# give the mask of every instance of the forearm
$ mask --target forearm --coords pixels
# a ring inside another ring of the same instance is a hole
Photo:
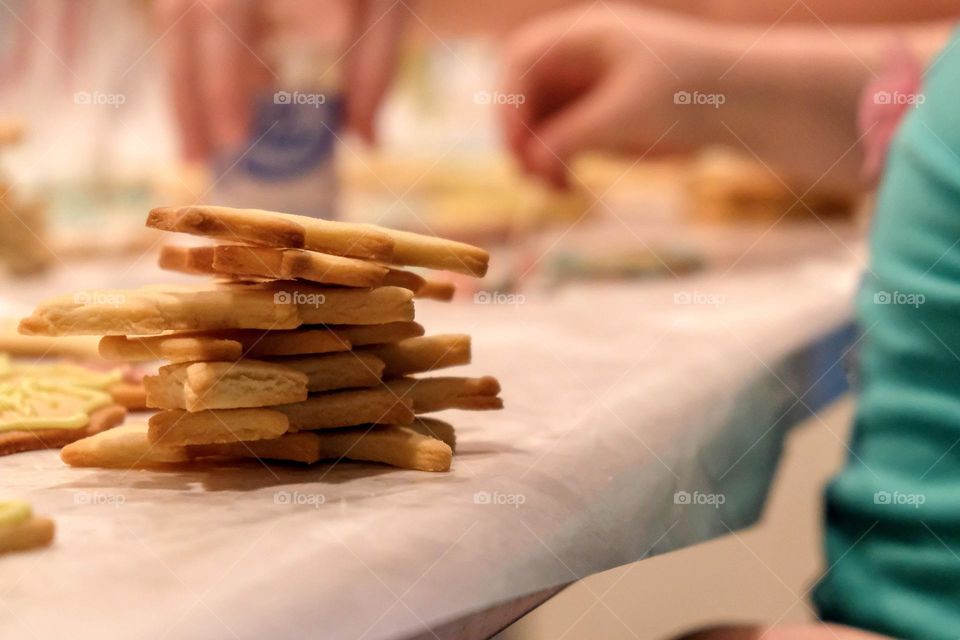
[[[682,2],[675,0],[641,0],[644,4],[716,21],[752,23],[762,24],[766,27],[776,22],[821,24],[828,23],[832,26],[840,24],[899,24],[960,18],[960,0],[863,0],[807,0],[800,2],[793,0],[689,0]]]
[[[926,60],[933,57],[946,41],[950,25],[935,24],[896,29],[881,27],[851,28],[832,30],[821,27],[779,26],[767,31],[747,26],[711,26],[707,57],[712,61],[703,78],[712,91],[725,97],[724,109],[716,109],[703,135],[708,141],[742,147],[793,180],[801,190],[816,184],[824,187],[849,189],[857,186],[862,157],[858,143],[857,114],[864,86],[882,73],[886,51],[899,39],[905,40],[912,51]]]

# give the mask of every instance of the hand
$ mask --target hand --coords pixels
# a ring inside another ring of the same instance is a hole
[[[179,127],[182,152],[188,161],[205,161],[218,150],[240,145],[248,135],[253,95],[259,90],[265,90],[276,74],[262,58],[261,40],[263,33],[264,20],[254,0],[221,0],[205,3],[194,3],[187,0],[157,0],[155,6],[159,32],[165,55],[175,118]]]
[[[358,134],[369,144],[377,142],[374,124],[376,112],[390,83],[394,71],[405,14],[408,10],[403,2],[392,0],[346,0],[352,10],[344,61],[345,77],[349,79],[344,86],[347,105],[347,126]]]
[[[629,5],[603,5],[557,12],[523,28],[508,41],[502,91],[524,97],[516,107],[506,105],[501,109],[508,145],[526,170],[557,186],[565,186],[570,158],[581,150],[594,149],[645,155],[685,149],[703,142],[718,121],[710,104],[687,104],[680,109],[674,98],[678,91],[709,93],[708,79],[721,75],[720,57],[713,55],[688,20]]]
[[[208,0],[199,4],[189,0],[158,0],[155,4],[159,31],[167,60],[175,115],[181,135],[182,151],[188,160],[205,161],[218,150],[237,146],[247,140],[254,96],[280,81],[277,71],[271,67],[264,46],[272,27],[278,23],[294,24],[301,35],[313,28],[322,31],[336,20],[336,7],[329,2],[259,2],[255,0]],[[375,138],[374,126],[375,114],[391,78],[404,10],[402,3],[392,3],[385,0],[354,0],[339,7],[346,9],[347,49],[340,61],[344,68],[347,125],[371,143]]]

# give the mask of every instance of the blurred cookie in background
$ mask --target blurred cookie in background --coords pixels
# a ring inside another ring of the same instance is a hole
[[[578,251],[559,251],[547,261],[547,271],[554,283],[572,280],[630,280],[642,278],[675,276],[695,272],[703,267],[704,259],[694,248],[680,243],[671,245],[664,245],[653,248],[640,247],[609,249],[595,248],[591,251],[582,249]]]
[[[686,179],[689,212],[694,218],[712,221],[774,221],[784,218],[793,220],[812,219],[851,219],[857,209],[862,196],[860,192],[835,190],[817,185],[809,189],[792,184],[790,180],[778,175],[758,161],[732,150],[721,148],[710,148],[700,153],[690,164]]]
[[[4,146],[14,144],[18,142],[22,139],[23,131],[23,127],[21,123],[13,120],[4,120],[0,119],[0,146]]]
[[[0,225],[4,230],[0,237],[0,262],[5,270],[14,276],[31,275],[43,272],[51,265],[54,259],[53,253],[47,246],[47,229],[46,208],[41,201],[25,197],[17,192],[16,186],[8,176],[0,164]],[[5,148],[19,143],[23,137],[23,127],[17,121],[0,121],[0,156]]]
[[[525,176],[506,158],[494,153],[480,153],[458,157],[420,158],[371,153],[361,157],[344,158],[340,172],[346,214],[413,231],[481,244],[497,243],[556,225],[573,222],[589,214],[595,199],[588,187],[576,184],[567,191],[554,191]]]

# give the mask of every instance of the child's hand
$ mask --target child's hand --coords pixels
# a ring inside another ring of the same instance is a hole
[[[258,90],[265,90],[276,74],[264,60],[260,42],[263,31],[263,17],[256,3],[251,0],[221,0],[209,4],[193,3],[188,0],[160,0],[154,4],[159,37],[165,56],[175,118],[179,129],[182,153],[190,161],[205,161],[219,149],[235,147],[248,137],[253,94]]]
[[[180,130],[184,155],[191,160],[205,160],[219,149],[233,147],[247,141],[253,96],[279,83],[278,70],[274,69],[264,46],[271,30],[278,24],[294,25],[300,35],[329,31],[338,16],[346,22],[345,52],[338,62],[345,67],[343,90],[346,98],[347,124],[370,142],[374,141],[374,117],[392,75],[402,19],[406,11],[404,4],[380,0],[352,0],[338,5],[331,0],[312,3],[245,0],[211,0],[199,3],[189,0],[159,0],[155,3],[159,37],[166,54],[175,114]],[[318,69],[318,76],[328,70]]]
[[[402,29],[407,15],[410,11],[405,3],[392,0],[346,0],[347,7],[351,10],[350,22],[344,55],[344,88],[347,106],[347,125],[368,143],[374,143],[376,138],[374,123],[377,110],[381,103],[395,71]]]
[[[567,163],[575,153],[589,148],[645,154],[669,151],[696,145],[708,136],[702,127],[715,125],[718,119],[697,117],[712,106],[685,103],[682,92],[708,94],[707,78],[716,79],[722,72],[717,57],[709,55],[707,45],[691,30],[689,21],[629,5],[599,5],[586,10],[581,8],[553,14],[521,29],[507,45],[502,91],[524,97],[501,108],[508,144],[526,170],[560,187],[566,183]]]

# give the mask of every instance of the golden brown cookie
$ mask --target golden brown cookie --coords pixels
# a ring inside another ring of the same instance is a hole
[[[437,237],[396,230],[387,230],[395,245],[391,264],[406,265],[449,271],[482,278],[487,272],[489,261],[489,254],[483,249],[463,243]]]
[[[341,389],[369,387],[380,384],[384,362],[370,353],[350,352],[311,356],[299,356],[273,361],[278,364],[291,368],[307,376],[307,387],[311,393]]]
[[[166,290],[150,287],[132,290],[84,291],[52,298],[38,305],[32,314],[20,321],[19,330],[28,335],[150,335],[170,330],[229,329],[235,328],[276,329],[295,328],[301,324],[296,304],[274,302],[274,290],[234,285],[230,287],[199,289],[173,288]]]
[[[441,238],[383,228],[372,225],[334,222],[276,212],[199,205],[182,207],[165,207],[152,210],[146,223],[149,227],[241,242],[288,248],[304,248],[320,252],[384,262],[452,271],[482,277],[487,271],[489,256],[486,251],[470,245]]]
[[[384,279],[388,271],[385,267],[366,261],[304,250],[238,245],[222,245],[215,248],[211,265],[215,273],[239,276],[286,280],[300,279],[318,283],[366,288],[375,287],[385,284]]]
[[[120,335],[149,335],[174,330],[291,329],[304,324],[380,324],[398,321],[412,321],[414,313],[411,291],[397,287],[381,287],[373,289],[326,288],[296,282],[278,281],[258,284],[220,284],[211,289],[144,288],[132,290],[90,291],[60,296],[41,303],[30,316],[20,321],[19,330],[28,335],[64,335],[87,334]]]
[[[266,439],[279,437],[288,430],[289,424],[287,416],[282,412],[264,408],[252,408],[248,409],[234,409],[210,410],[193,413],[182,410],[166,410],[153,415],[149,418],[148,438],[151,443],[158,443],[171,446],[180,446],[192,444],[208,444]]]
[[[370,353],[385,363],[383,376],[389,378],[424,372],[447,367],[469,364],[471,357],[471,343],[469,335],[456,334],[417,337],[390,344],[365,347],[356,353]]]
[[[446,302],[451,301],[455,294],[455,287],[454,283],[429,280],[427,280],[421,288],[416,293],[416,298],[429,299]]]
[[[52,520],[34,515],[31,505],[21,501],[0,501],[0,554],[9,552],[22,551],[47,546],[53,542],[55,527]]]
[[[502,399],[498,397],[501,387],[496,378],[489,376],[475,378],[455,377],[399,378],[385,383],[391,392],[405,399],[412,400],[414,411],[418,414],[450,409],[481,410],[494,410],[503,408]]]
[[[202,275],[211,275],[216,273],[213,264],[215,247],[209,246],[188,247],[172,245],[161,246],[158,262],[158,266],[165,270]]]
[[[132,362],[137,361],[166,360],[174,362],[211,361],[231,361],[246,357],[257,358],[328,353],[348,351],[354,346],[385,344],[423,335],[424,328],[416,322],[393,322],[384,324],[360,325],[305,326],[298,329],[269,331],[259,330],[229,330],[205,332],[178,332],[155,336],[105,336],[100,341],[100,355],[107,360]]]
[[[290,420],[290,431],[336,428],[368,423],[408,424],[415,420],[411,400],[402,399],[387,389],[380,387],[368,389],[328,392],[314,395],[302,402],[272,407],[272,409],[285,413]]]
[[[122,336],[105,336],[99,340],[99,354],[106,360],[129,362],[160,360],[168,360],[172,362],[207,361],[230,361],[239,359],[244,353],[243,344],[234,340],[197,332],[182,332],[155,336],[132,337]]]
[[[422,325],[415,322],[410,321],[406,322],[394,322],[376,325],[336,326],[329,327],[336,335],[348,341],[354,347],[397,342],[405,339],[424,335],[425,331]]]
[[[191,454],[200,457],[210,456],[223,457],[253,457],[265,459],[294,461],[310,464],[324,459],[333,460],[346,459],[381,463],[404,469],[439,472],[448,471],[451,464],[452,450],[445,442],[405,426],[383,425],[374,425],[351,428],[289,434],[274,440],[195,447],[190,448]]]
[[[307,399],[309,378],[306,374],[291,366],[249,359],[227,362],[208,362],[176,363],[161,367],[157,375],[144,377],[147,405],[152,408],[173,409],[183,409],[192,412],[214,409],[254,408],[301,401]]]
[[[83,360],[94,360],[98,359],[97,338],[92,336],[49,337],[45,336],[30,336],[19,334],[17,330],[17,321],[12,319],[6,319],[0,322],[0,352],[6,353],[15,358],[19,357],[28,358],[49,358],[62,357]]]
[[[191,445],[187,448],[188,454],[195,458],[217,457],[234,458],[254,458],[312,464],[321,459],[320,442],[314,432],[304,432],[284,434],[278,438],[245,442],[199,445]]]
[[[173,464],[186,463],[189,459],[184,448],[160,443],[151,443],[148,439],[148,426],[142,422],[120,426],[69,444],[62,449],[60,455],[62,461],[70,466],[130,469],[163,467]]]
[[[405,288],[386,286],[369,289],[324,287],[293,281],[275,281],[248,286],[272,292],[277,305],[296,305],[300,324],[341,324],[356,325],[379,324],[401,321],[412,321],[414,317],[413,293]],[[272,327],[279,330],[292,327]]]
[[[419,433],[433,437],[442,441],[448,445],[454,453],[456,450],[456,436],[454,427],[449,423],[434,418],[422,417],[417,417],[413,423],[407,426],[411,429]]]
[[[106,389],[116,403],[128,410],[135,411],[148,409],[146,401],[146,390],[142,382],[138,383],[126,382],[119,382],[110,386]]]
[[[236,242],[246,242],[268,246],[290,248],[304,248],[329,254],[375,260],[389,260],[393,253],[393,242],[387,234],[375,227],[322,220],[300,216],[292,216],[261,210],[198,205],[192,206],[155,208],[148,214],[146,226],[163,230],[186,233]]]
[[[409,271],[391,268],[386,274],[382,283],[383,286],[398,286],[413,291],[416,295],[426,284],[426,280],[422,277],[414,273]]]

